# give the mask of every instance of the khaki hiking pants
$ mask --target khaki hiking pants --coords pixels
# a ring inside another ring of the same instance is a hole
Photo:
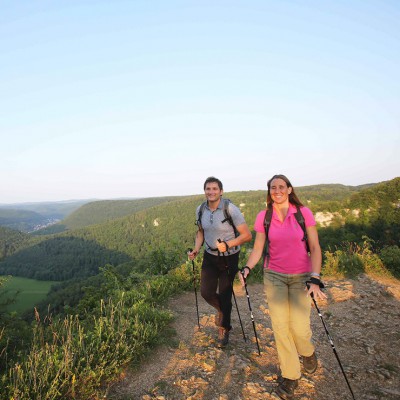
[[[301,368],[299,355],[308,357],[312,355],[315,349],[311,341],[312,334],[310,324],[311,298],[306,296],[305,281],[309,278],[309,274],[283,274],[264,269],[264,287],[272,324],[277,349],[281,372],[283,377],[294,380],[301,378]]]

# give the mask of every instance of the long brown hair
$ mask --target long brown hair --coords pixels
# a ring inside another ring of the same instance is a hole
[[[272,206],[273,202],[270,194],[270,190],[271,184],[274,179],[281,179],[286,183],[288,188],[292,188],[292,190],[290,194],[289,195],[289,202],[294,205],[297,206],[303,206],[302,202],[299,199],[295,193],[294,189],[291,183],[288,178],[284,175],[280,174],[276,174],[278,175],[274,175],[268,182],[267,185],[268,189],[267,198],[267,208],[272,208]]]

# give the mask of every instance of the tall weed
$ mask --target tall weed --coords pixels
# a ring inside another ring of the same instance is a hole
[[[99,308],[92,318],[81,321],[78,316],[69,316],[62,320],[41,319],[37,313],[32,344],[25,358],[8,369],[7,374],[2,376],[1,385],[2,398],[13,400],[38,399],[42,400],[59,399],[87,399],[94,398],[103,384],[116,378],[123,366],[129,362],[140,360],[148,347],[156,343],[160,333],[172,317],[170,313],[155,306],[153,301],[141,300],[127,307],[124,293],[120,293],[117,300],[101,301]],[[158,298],[163,298],[171,285],[170,282],[163,284],[157,281],[147,288],[149,295],[159,292]]]
[[[156,343],[172,317],[170,312],[163,310],[161,306],[169,296],[191,287],[193,276],[190,265],[186,263],[162,276],[150,277],[144,284],[136,285],[133,278],[131,286],[127,285],[122,288],[119,282],[113,278],[111,269],[107,272],[108,283],[99,304],[82,315],[70,315],[63,319],[52,319],[49,315],[43,319],[36,312],[36,320],[33,326],[33,340],[25,355],[21,355],[18,361],[9,361],[5,372],[0,378],[0,388],[2,399],[17,400],[87,399],[96,398],[107,384],[116,379],[124,365],[130,362],[138,363],[148,349]],[[2,329],[0,339],[4,340]]]

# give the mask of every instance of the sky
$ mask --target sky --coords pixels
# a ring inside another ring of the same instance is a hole
[[[0,203],[13,203],[83,199],[102,199],[200,194],[206,177],[213,175],[222,180],[225,191],[265,190],[267,180],[276,173],[286,174],[294,186],[336,183],[352,186],[389,180],[400,175],[400,2],[383,0],[285,1],[146,0],[128,1],[0,1]]]

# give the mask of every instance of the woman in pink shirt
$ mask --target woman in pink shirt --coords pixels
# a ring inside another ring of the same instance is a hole
[[[268,239],[268,255],[265,260],[264,267],[264,286],[277,348],[281,372],[276,393],[281,399],[292,399],[301,374],[300,355],[303,361],[303,369],[310,374],[315,372],[317,368],[317,360],[314,346],[311,341],[312,332],[310,327],[311,293],[315,299],[327,297],[320,289],[320,276],[322,257],[315,220],[311,211],[300,202],[288,178],[283,175],[274,175],[268,182],[267,209],[260,212],[257,216],[254,226],[256,237],[253,250],[243,271],[243,275],[238,274],[244,285],[244,280],[262,256],[264,248]],[[304,232],[296,218],[297,207],[299,208],[304,219],[308,241],[309,253],[304,238]],[[273,210],[267,238],[264,226],[264,220],[267,210]],[[305,282],[311,278],[311,282],[306,289]]]

